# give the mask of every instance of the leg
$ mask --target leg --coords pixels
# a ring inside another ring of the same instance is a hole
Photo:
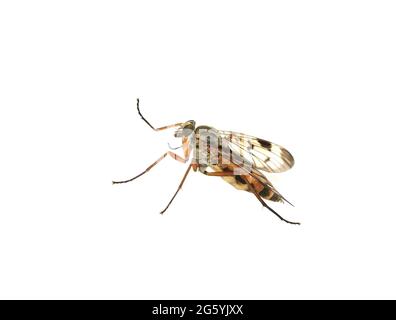
[[[187,158],[183,158],[175,153],[171,151],[168,151],[167,154],[174,159],[182,163],[186,163],[189,160],[187,156]]]
[[[189,142],[183,138],[183,142],[182,145],[184,154],[184,158],[171,151],[169,151],[167,152],[169,156],[176,160],[180,162],[185,163],[189,160],[191,151],[191,149],[189,146]],[[168,145],[170,148],[169,142]]]
[[[138,175],[133,178],[123,181],[114,181],[111,183],[116,184],[120,184],[130,182],[141,176],[149,171],[157,164],[168,155],[172,157],[174,159],[180,162],[185,163],[189,160],[187,159],[185,159],[174,153],[170,151],[168,151],[152,164],[144,171]]]
[[[300,225],[300,223],[296,222],[292,222],[285,219],[277,213],[277,212],[267,205],[257,192],[253,186],[248,180],[246,177],[247,176],[241,176],[247,183],[248,184],[251,191],[256,197],[264,207],[265,207],[273,213],[279,218],[283,221],[288,222],[286,223]]]
[[[141,176],[146,173],[157,164],[168,155],[168,152],[164,154],[157,160],[152,164],[144,171],[133,178],[129,179],[130,180],[120,181],[113,181],[112,183],[114,184],[118,184],[130,182]]]
[[[154,130],[157,131],[159,131],[174,127],[178,127],[179,126],[183,124],[181,123],[177,123],[172,125],[164,126],[166,127],[155,128],[144,118],[140,111],[139,104],[139,98],[137,98],[137,107],[138,113],[143,120],[144,121]]]
[[[239,175],[243,180],[245,180],[249,187],[251,191],[258,199],[264,207],[265,207],[277,216],[282,220],[288,223],[300,225],[300,223],[295,222],[291,222],[283,218],[264,202],[264,201],[260,196],[255,189],[248,180],[247,176],[243,176]],[[200,171],[204,174],[208,176],[216,176],[220,177],[225,176],[235,176],[234,172],[229,171],[217,172],[209,172],[205,171]]]
[[[167,206],[166,206],[164,210],[161,211],[161,214],[163,214],[168,208],[176,196],[179,191],[182,187],[190,170],[192,166],[192,164],[190,164],[187,169],[186,173],[185,173],[183,178],[177,190],[174,195],[171,199]]]
[[[229,171],[212,172],[209,172],[205,170],[206,171],[202,171],[200,172],[208,176],[216,176],[220,177],[225,176],[235,176],[235,174],[233,172]]]

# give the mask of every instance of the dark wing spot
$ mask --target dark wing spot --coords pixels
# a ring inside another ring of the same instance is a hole
[[[269,141],[261,139],[258,139],[258,141],[262,147],[269,149],[270,149],[272,144]]]
[[[242,184],[246,184],[246,182],[240,175],[236,175],[235,178],[237,182],[237,183]]]

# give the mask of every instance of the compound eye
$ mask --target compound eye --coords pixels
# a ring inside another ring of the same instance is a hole
[[[193,132],[193,128],[192,130],[189,126],[188,128],[184,128],[182,131],[182,135],[184,136],[188,136],[192,134]]]
[[[186,137],[192,134],[194,130],[192,128],[188,127],[184,127],[180,129],[179,129],[176,131],[174,136],[177,138]]]

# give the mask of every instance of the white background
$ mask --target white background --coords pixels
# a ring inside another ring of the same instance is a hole
[[[37,1],[3,1],[0,6],[0,145],[0,298],[36,298],[205,299],[348,298],[396,298],[395,213],[394,199],[395,175],[394,111],[396,106],[396,7],[393,1]],[[187,166],[167,158],[148,174],[129,184],[112,187],[111,180],[132,177],[142,171],[166,150],[171,133],[155,133],[137,116],[136,97],[141,99],[141,110],[156,127],[194,118],[199,123],[258,136],[283,145],[293,153],[297,164],[289,172],[270,177],[281,192],[294,203],[295,207],[273,204],[284,217],[302,222],[301,226],[287,225],[263,208],[251,194],[236,190],[219,179],[192,172],[175,201],[163,217],[159,214],[174,193]]]

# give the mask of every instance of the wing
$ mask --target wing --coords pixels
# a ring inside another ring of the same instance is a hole
[[[290,152],[281,146],[265,140],[256,137],[229,131],[219,131],[221,138],[229,144],[229,148],[235,153],[236,153],[253,164],[255,168],[272,173],[277,173],[286,171],[293,167],[294,163],[294,159]]]
[[[276,202],[286,202],[292,204],[280,194],[262,172],[247,164],[245,159],[236,154],[231,155],[224,152],[220,162],[216,164],[212,163],[209,166],[212,171],[206,171],[207,167],[205,166],[199,168],[201,172],[208,175],[214,175],[222,177],[227,182],[237,189],[252,192],[245,180],[246,178],[256,191],[262,198]]]

